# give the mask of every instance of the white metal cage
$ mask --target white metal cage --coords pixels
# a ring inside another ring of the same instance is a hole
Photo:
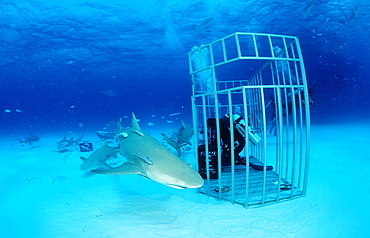
[[[307,184],[309,149],[310,115],[309,110],[310,99],[300,45],[296,37],[281,35],[253,33],[234,33],[211,43],[193,48],[189,55],[190,72],[193,92],[192,98],[193,126],[197,129],[195,135],[196,156],[198,160],[198,170],[205,180],[204,186],[199,189],[201,193],[248,207],[269,204],[304,196],[306,192]]]

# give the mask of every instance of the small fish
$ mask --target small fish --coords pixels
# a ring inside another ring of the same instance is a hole
[[[53,180],[52,184],[54,184],[56,182],[66,181],[70,179],[69,178],[64,176],[59,176],[55,178],[54,177],[50,175],[50,176]]]
[[[180,113],[173,113],[168,116],[174,116],[182,114]]]
[[[15,109],[16,112],[21,113],[23,112],[19,109]]]
[[[26,183],[28,184],[32,183],[36,183],[42,180],[40,179],[42,178],[36,177],[32,177],[31,179],[27,178],[26,178],[28,182]]]
[[[142,137],[144,136],[144,133],[140,131],[132,129],[130,130],[134,132],[137,134]]]
[[[112,120],[104,125],[106,126],[104,127],[110,127],[118,125],[117,124],[117,122],[113,120]],[[105,130],[104,128],[103,130]]]
[[[150,165],[153,165],[153,161],[148,158],[150,157],[146,157],[133,153],[131,153],[132,155],[141,159],[145,162]]]
[[[127,138],[128,137],[128,133],[124,132],[117,134],[116,137],[122,136],[123,138]]]
[[[108,96],[115,97],[113,96],[117,96],[119,95],[115,92],[111,90],[103,90],[99,92],[102,94]]]
[[[11,113],[11,110],[9,109],[5,109],[4,112],[7,113]]]
[[[151,122],[148,123],[149,126],[153,126],[155,124]]]

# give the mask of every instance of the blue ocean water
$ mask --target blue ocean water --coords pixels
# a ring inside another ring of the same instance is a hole
[[[158,126],[172,119],[167,115],[180,112],[181,119],[191,121],[191,84],[188,66],[188,53],[192,47],[207,43],[237,31],[285,34],[299,37],[305,62],[309,86],[313,91],[315,105],[312,109],[312,123],[330,123],[366,120],[370,115],[368,96],[370,92],[369,69],[370,56],[369,37],[369,3],[365,1],[328,1],[324,0],[300,1],[227,1],[173,1],[151,0],[127,1],[123,0],[99,1],[2,0],[0,4],[0,102],[2,134],[25,135],[29,133],[58,132],[83,128],[92,131],[102,128],[108,122],[133,112],[146,123],[151,122]]]

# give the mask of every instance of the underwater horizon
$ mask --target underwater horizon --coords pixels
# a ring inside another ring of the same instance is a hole
[[[314,1],[297,3],[293,1],[276,2],[264,1],[111,1],[48,1],[36,0],[30,1],[4,0],[0,5],[2,13],[0,27],[0,59],[1,121],[4,135],[9,133],[19,136],[26,136],[30,133],[51,133],[55,131],[74,131],[82,128],[92,131],[100,129],[108,122],[135,113],[138,118],[144,118],[143,123],[165,126],[167,121],[177,120],[169,114],[182,113],[176,118],[191,122],[191,82],[189,74],[188,53],[193,46],[199,46],[236,32],[249,32],[291,35],[299,38],[305,64],[309,88],[313,90],[314,107],[311,107],[312,123],[335,123],[367,120],[370,115],[368,96],[370,92],[369,69],[370,54],[369,39],[369,4],[363,1]]]

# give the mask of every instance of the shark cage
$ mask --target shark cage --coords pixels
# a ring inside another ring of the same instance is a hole
[[[205,182],[198,192],[220,199],[250,207],[266,205],[301,197],[306,194],[308,170],[310,121],[309,107],[311,103],[299,41],[296,37],[282,35],[251,33],[235,33],[210,43],[193,48],[189,55],[190,73],[192,81],[192,101],[193,123],[196,132],[194,136],[198,163],[198,170]]]

